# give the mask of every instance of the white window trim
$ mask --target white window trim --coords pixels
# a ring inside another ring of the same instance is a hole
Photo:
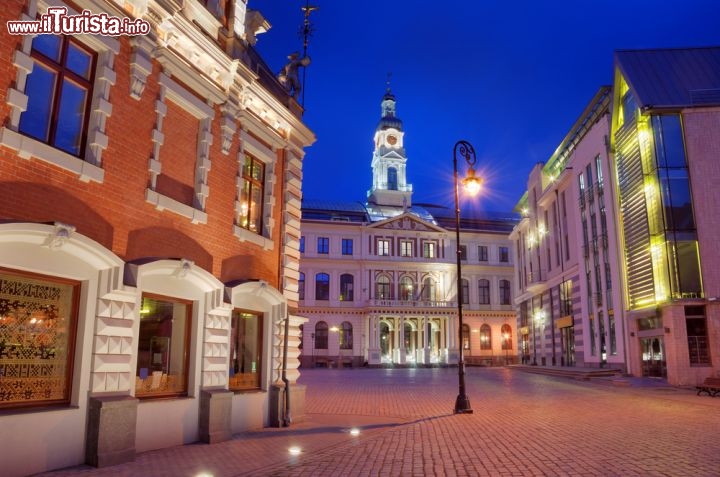
[[[266,250],[272,250],[275,242],[271,239],[275,223],[272,212],[276,202],[273,191],[277,178],[275,171],[277,162],[274,150],[266,146],[248,133],[247,129],[241,129],[240,134],[240,145],[237,156],[238,166],[238,173],[236,183],[235,222],[233,226],[233,234],[242,242],[248,241],[263,247]],[[263,215],[262,220],[263,228],[262,233],[254,233],[237,225],[237,218],[241,208],[240,200],[243,185],[242,170],[246,153],[265,164],[265,175],[263,187]]]
[[[102,183],[104,179],[104,171],[102,167],[102,154],[108,145],[108,137],[105,133],[105,125],[112,112],[112,106],[110,102],[110,91],[116,80],[113,61],[120,50],[120,41],[113,37],[98,35],[79,35],[74,37],[97,53],[97,60],[95,68],[95,78],[92,91],[91,106],[87,127],[87,134],[84,158],[79,158],[31,137],[19,133],[20,114],[27,109],[28,97],[24,92],[28,75],[32,72],[34,62],[30,56],[33,36],[26,36],[23,40],[21,48],[15,51],[13,62],[17,69],[16,88],[8,88],[6,104],[11,108],[8,125],[0,130],[0,144],[15,150],[21,158],[27,159],[34,158],[56,166],[73,173],[83,182],[93,181]],[[27,14],[23,14],[20,20],[29,21],[35,20],[36,13],[43,13],[47,11],[48,6],[54,6],[57,2],[31,1],[27,8]],[[77,10],[67,7],[70,15],[79,14]]]
[[[146,191],[146,201],[154,205],[157,210],[168,210],[177,214],[191,219],[193,223],[207,223],[207,215],[205,209],[206,200],[209,195],[208,174],[211,168],[209,149],[212,142],[211,124],[214,117],[214,109],[196,97],[166,74],[162,72],[159,79],[160,90],[156,106],[157,119],[156,126],[152,133],[153,147],[153,156],[149,161],[148,167],[151,177],[151,186]],[[164,119],[167,113],[167,103],[168,99],[199,120],[196,157],[195,176],[195,185],[193,207],[159,193],[155,190],[157,185],[157,178],[162,172],[162,166],[160,154],[164,139],[162,131]]]

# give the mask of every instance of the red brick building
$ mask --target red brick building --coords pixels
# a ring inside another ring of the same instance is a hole
[[[82,12],[147,23],[148,35],[9,35],[7,21],[40,19],[55,2],[33,0],[4,2],[0,43],[0,183],[4,192],[0,210],[0,439],[5,443],[0,465],[9,475],[22,475],[86,462],[101,466],[132,459],[136,452],[197,441],[219,441],[243,429],[279,424],[288,418],[283,383],[289,383],[293,416],[302,415],[303,389],[296,385],[298,328],[303,319],[296,317],[301,189],[303,149],[314,141],[314,134],[302,123],[302,110],[253,49],[256,34],[269,26],[258,12],[248,10],[245,2],[82,0],[67,4],[69,16]]]

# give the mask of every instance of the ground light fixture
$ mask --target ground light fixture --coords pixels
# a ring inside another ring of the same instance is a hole
[[[292,456],[297,456],[301,454],[302,453],[302,449],[300,447],[294,446],[288,449],[289,454]]]
[[[454,410],[456,414],[463,413],[468,414],[473,412],[466,392],[465,379],[465,368],[463,356],[464,342],[463,344],[462,287],[461,254],[460,237],[460,215],[458,169],[458,155],[464,159],[468,169],[466,178],[462,180],[463,187],[469,195],[475,195],[480,192],[483,180],[476,176],[474,167],[477,161],[474,148],[468,141],[460,140],[454,145],[453,160],[453,169],[455,204],[455,220],[457,267],[457,282],[458,342],[459,354],[458,367],[459,393],[457,397]]]
[[[349,432],[351,436],[359,436],[360,434],[360,429],[356,428],[351,428]]]

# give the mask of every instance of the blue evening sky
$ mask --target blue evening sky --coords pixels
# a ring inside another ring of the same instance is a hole
[[[397,99],[397,115],[404,123],[408,181],[414,186],[413,203],[428,202],[451,206],[453,144],[462,138],[472,143],[478,154],[478,169],[485,178],[486,191],[478,200],[482,209],[509,212],[525,190],[527,175],[535,163],[546,161],[600,86],[612,83],[613,52],[618,49],[712,46],[720,45],[720,1],[716,0],[519,0],[513,1],[491,0],[311,0],[319,9],[310,16],[315,29],[308,48],[312,61],[306,72],[304,121],[315,133],[318,141],[305,152],[303,187],[305,199],[364,200],[371,183],[372,138],[380,116],[380,101],[385,91],[387,73],[392,72],[391,87]],[[249,0],[249,8],[261,11],[273,28],[258,37],[257,48],[274,71],[279,71],[290,52],[303,49],[299,36],[305,0]]]

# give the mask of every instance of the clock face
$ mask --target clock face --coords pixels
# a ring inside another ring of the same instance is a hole
[[[396,136],[392,135],[390,135],[387,137],[387,141],[390,146],[394,145],[397,143],[397,139]]]

